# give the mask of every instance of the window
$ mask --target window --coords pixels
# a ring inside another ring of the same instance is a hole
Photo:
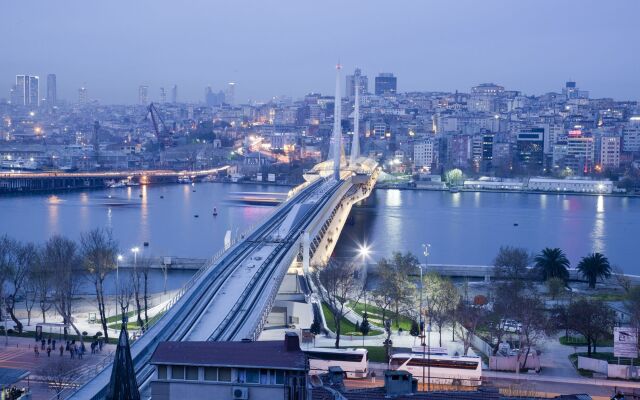
[[[278,384],[284,384],[284,371],[278,370],[276,370],[275,373],[275,378],[276,376],[275,383]]]
[[[173,365],[171,368],[171,379],[181,379],[181,380],[185,379],[185,368],[186,367],[182,366]]]
[[[246,370],[243,368],[239,368],[234,371],[236,371],[235,378],[235,382],[240,383],[245,383],[246,381]]]
[[[259,383],[259,376],[260,370],[258,369],[247,369],[246,372],[246,378],[245,382],[248,383]]]
[[[269,378],[269,370],[265,370],[264,369],[260,370],[260,384],[264,384],[262,385],[268,384],[270,383]]]
[[[222,382],[231,382],[231,368],[219,368],[218,371],[218,380]]]
[[[214,367],[205,367],[204,370],[204,379],[208,381],[217,381],[218,379],[218,369]]]
[[[199,367],[189,366],[187,367],[186,368],[186,379],[189,380],[198,380],[199,378]]]
[[[163,365],[158,365],[157,368],[157,377],[159,380],[163,380],[167,379],[167,366]]]

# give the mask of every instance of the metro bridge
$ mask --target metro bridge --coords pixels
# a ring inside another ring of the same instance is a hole
[[[349,161],[343,154],[340,120],[340,67],[338,67],[333,135],[329,160],[319,164],[305,175],[305,183],[290,191],[289,198],[271,213],[264,221],[201,268],[168,305],[164,313],[131,347],[131,354],[135,367],[137,382],[141,388],[147,387],[154,371],[149,361],[158,344],[164,341],[225,341],[256,340],[265,324],[285,275],[290,269],[306,274],[312,266],[321,266],[326,263],[334,248],[353,205],[369,196],[376,183],[380,169],[374,160],[359,156],[359,135],[354,135]],[[112,368],[108,366],[73,393],[66,394],[73,399],[100,399],[106,396]],[[356,96],[354,119],[355,132],[359,131],[359,100]]]

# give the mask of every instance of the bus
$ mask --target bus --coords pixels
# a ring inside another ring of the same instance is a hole
[[[325,348],[312,348],[314,349],[304,350],[309,360],[310,374],[319,374],[327,372],[329,367],[334,366],[339,366],[346,374],[347,378],[366,378],[368,375],[368,351],[365,349],[359,349],[349,348],[345,349]]]
[[[440,354],[400,353],[391,356],[389,367],[392,370],[397,370],[408,371],[422,383],[424,373],[425,384],[430,365],[430,380],[432,384],[437,384],[459,386],[478,386],[481,384],[482,370],[482,365],[480,357],[470,356],[452,356]]]

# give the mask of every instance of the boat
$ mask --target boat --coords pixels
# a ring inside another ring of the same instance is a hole
[[[461,190],[457,187],[450,187],[449,191],[452,193],[459,193],[460,191]]]
[[[194,182],[193,181],[191,177],[184,175],[182,175],[178,177],[178,183],[186,184],[190,184]]]
[[[213,216],[217,216],[218,215],[217,208],[214,207],[213,212]]]
[[[107,186],[110,188],[116,188],[125,187],[127,186],[125,182],[125,181],[120,180],[122,181],[109,180],[111,181],[107,181]]]

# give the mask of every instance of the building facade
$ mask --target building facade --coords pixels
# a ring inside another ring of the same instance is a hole
[[[380,73],[375,79],[375,95],[395,95],[397,92],[397,78],[391,73]]]

